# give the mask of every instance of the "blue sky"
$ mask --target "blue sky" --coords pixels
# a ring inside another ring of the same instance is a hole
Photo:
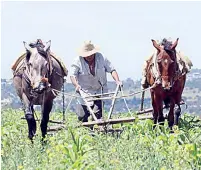
[[[62,58],[68,69],[78,53],[75,51],[80,47],[83,41],[90,40],[100,46],[101,52],[108,58],[109,58],[117,70],[122,80],[130,77],[136,80],[141,78],[142,66],[146,57],[150,55],[153,50],[151,39],[161,40],[164,37],[170,37],[174,39],[180,37],[178,48],[184,52],[193,62],[195,68],[201,68],[201,56],[199,51],[201,44],[201,24],[200,20],[201,12],[201,2],[175,2],[171,1],[163,2],[158,1],[152,2],[141,2],[133,1],[125,2],[121,1],[83,2],[46,2],[15,2],[2,2],[1,19],[1,78],[12,78],[11,65],[24,50],[23,41],[31,41],[40,38],[45,41],[52,40],[51,50]],[[111,80],[111,76],[107,77]]]

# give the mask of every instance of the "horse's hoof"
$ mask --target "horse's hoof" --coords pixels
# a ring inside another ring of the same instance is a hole
[[[32,144],[34,143],[33,140],[33,136],[31,136],[29,135],[28,137]]]
[[[174,133],[174,130],[173,126],[169,127],[170,128],[170,132],[169,130],[170,134]]]
[[[46,145],[47,143],[47,139],[44,137],[42,137],[41,142],[42,145]]]

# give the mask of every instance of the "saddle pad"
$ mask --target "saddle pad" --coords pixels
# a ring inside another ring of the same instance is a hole
[[[18,70],[16,70],[20,62],[26,57],[26,53],[24,53],[19,56],[21,57],[18,57],[18,58],[12,66],[11,68],[13,71],[14,72]]]

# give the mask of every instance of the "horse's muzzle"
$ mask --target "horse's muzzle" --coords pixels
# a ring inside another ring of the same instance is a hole
[[[172,87],[171,83],[168,83],[165,85],[162,84],[163,89],[166,91],[170,91],[172,88]]]
[[[172,86],[169,86],[167,87],[162,88],[167,92],[172,90]]]
[[[163,80],[162,84],[162,88],[166,91],[170,91],[172,88],[172,86],[170,82],[164,82]]]
[[[38,86],[38,87],[35,88],[31,91],[38,93],[38,94],[42,94],[48,87],[47,82],[40,82]]]

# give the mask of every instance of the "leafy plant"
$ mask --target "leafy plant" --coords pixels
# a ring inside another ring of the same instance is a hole
[[[179,170],[201,169],[201,122],[199,118],[188,114],[184,114],[180,122],[179,127],[174,127],[174,133],[170,133],[167,123],[166,121],[164,126],[157,126],[153,131],[153,124],[152,120],[144,120],[142,121],[138,119],[135,122],[115,125],[114,128],[119,128],[123,130],[123,132],[106,133],[100,133],[96,131],[92,133],[88,128],[80,127],[75,114],[71,112],[67,114],[66,126],[63,130],[47,135],[46,144],[41,143],[41,137],[40,130],[38,125],[37,135],[34,139],[34,143],[32,144],[27,137],[28,133],[26,120],[20,119],[23,115],[23,112],[10,109],[1,111],[1,149],[1,163],[2,169],[10,170],[17,169],[24,170],[63,169],[85,169],[89,170],[110,169],[132,169],[139,170],[143,169],[164,170],[174,169]],[[55,119],[62,119],[62,115],[58,113],[54,113],[50,116]]]

